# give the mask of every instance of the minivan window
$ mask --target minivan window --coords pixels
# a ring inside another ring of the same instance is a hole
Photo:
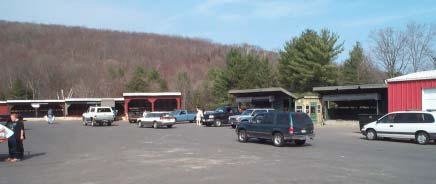
[[[312,124],[312,121],[308,115],[304,113],[296,113],[292,115],[292,120],[293,124],[299,124],[303,125]]]
[[[430,114],[423,114],[423,121],[421,122],[426,123],[433,123],[435,121],[433,116]]]
[[[394,119],[396,115],[397,114],[389,114],[385,116],[379,120],[379,123],[394,123]]]
[[[419,113],[400,113],[396,115],[394,119],[394,123],[417,123],[422,122],[421,118]]]
[[[277,114],[276,120],[277,124],[282,125],[289,125],[290,119],[289,113],[281,113]]]

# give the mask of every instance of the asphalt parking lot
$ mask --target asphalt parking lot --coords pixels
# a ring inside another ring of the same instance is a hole
[[[69,183],[82,184],[134,183],[286,183],[435,183],[436,144],[420,145],[405,141],[367,141],[358,133],[356,127],[335,125],[316,128],[316,140],[303,147],[291,145],[279,148],[273,146],[269,143],[262,143],[255,140],[245,143],[239,143],[233,130],[228,127],[197,127],[193,124],[181,124],[169,129],[138,128],[132,124],[120,121],[109,127],[84,127],[77,121],[63,121],[49,127],[45,122],[26,122],[27,139],[25,143],[26,159],[21,162],[12,164],[0,161],[0,183],[9,184],[33,183],[50,184]],[[7,144],[3,143],[0,147],[0,157],[2,161],[7,155]]]

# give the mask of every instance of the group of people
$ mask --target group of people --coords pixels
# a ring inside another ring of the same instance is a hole
[[[7,140],[8,144],[9,152],[8,158],[5,159],[5,162],[17,162],[23,159],[24,153],[23,142],[25,139],[25,134],[24,125],[22,119],[22,117],[18,114],[11,114],[10,117],[5,126],[11,130],[13,131],[13,135],[8,138],[0,138],[0,143],[6,142]]]

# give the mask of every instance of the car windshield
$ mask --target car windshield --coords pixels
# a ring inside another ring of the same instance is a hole
[[[247,115],[251,115],[253,111],[254,110],[246,110],[240,115],[245,115],[243,116]]]

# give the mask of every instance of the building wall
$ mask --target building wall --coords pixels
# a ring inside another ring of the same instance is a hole
[[[322,116],[322,106],[320,98],[316,97],[305,97],[303,98],[297,99],[295,103],[295,111],[300,111],[300,109],[296,109],[299,107],[297,106],[301,106],[301,112],[303,112],[308,113],[309,117],[310,115],[311,117],[314,122],[314,123],[318,123],[322,122],[323,117]],[[314,105],[315,106],[315,110],[310,107]],[[312,117],[314,117],[314,115],[316,115],[316,119]],[[305,108],[308,107],[308,109]]]
[[[388,112],[407,110],[422,110],[422,89],[431,88],[436,88],[436,80],[420,80],[418,81],[410,81],[394,82],[388,83]]]

